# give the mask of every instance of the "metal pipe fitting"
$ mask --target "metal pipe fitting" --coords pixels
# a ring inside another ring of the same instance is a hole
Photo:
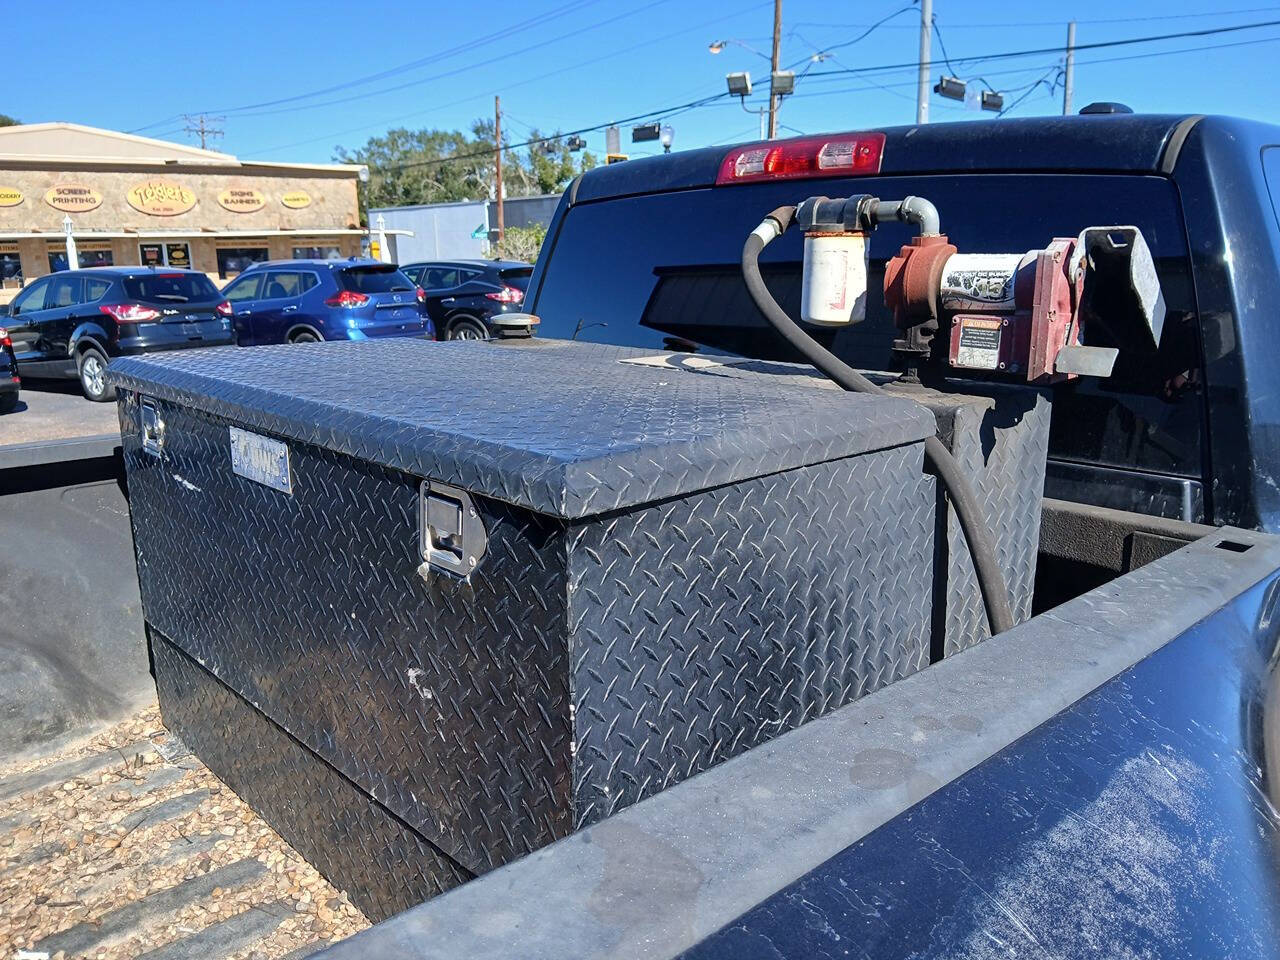
[[[940,232],[940,216],[935,206],[928,200],[914,196],[909,196],[899,201],[875,201],[872,211],[872,219],[876,223],[895,221],[918,225],[920,236],[937,236]]]

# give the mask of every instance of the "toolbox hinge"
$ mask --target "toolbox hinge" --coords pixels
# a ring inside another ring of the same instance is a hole
[[[469,494],[464,490],[444,484],[423,480],[420,487],[420,557],[423,562],[418,571],[425,578],[433,572],[442,572],[466,578],[477,568],[487,547],[487,534],[480,516]]]

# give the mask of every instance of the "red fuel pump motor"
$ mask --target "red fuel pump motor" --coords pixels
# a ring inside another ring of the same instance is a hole
[[[916,238],[886,264],[884,295],[899,328],[905,331],[924,325],[936,332],[939,316],[950,318],[948,365],[953,368],[1009,374],[1033,383],[1052,383],[1087,373],[1071,351],[1058,362],[1064,348],[1083,348],[1080,312],[1085,276],[1075,259],[1077,238],[1056,238],[1045,248],[1020,254],[960,254],[944,235]]]
[[[1120,349],[1150,355],[1158,348],[1165,311],[1153,260],[1140,230],[1134,226],[1091,226],[1073,238],[1056,238],[1044,248],[1023,253],[961,254],[940,230],[938,212],[927,200],[913,196],[895,202],[859,194],[848,198],[811,197],[797,206],[794,219],[805,230],[803,320],[826,326],[860,322],[865,314],[867,235],[883,222],[896,221],[916,224],[920,233],[885,264],[884,300],[902,334],[893,347],[907,362],[943,362],[953,370],[970,370],[1042,385],[1082,376],[1109,377]]]

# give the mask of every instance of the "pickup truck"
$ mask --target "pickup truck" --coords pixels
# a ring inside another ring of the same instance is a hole
[[[575,180],[556,212],[531,282],[525,308],[541,317],[540,336],[770,360],[796,360],[747,296],[738,267],[743,240],[767,212],[811,195],[926,196],[940,209],[944,231],[963,252],[1023,251],[1099,222],[1140,226],[1153,254],[1168,311],[1156,361],[1120,358],[1111,376],[1056,386],[1036,588],[1037,617],[329,949],[323,957],[725,957],[1280,956],[1280,712],[1280,575],[1280,496],[1272,305],[1280,294],[1279,129],[1234,119],[1192,116],[1090,116],[887,128],[879,173],[867,176],[716,185],[728,148],[710,148],[609,166]],[[886,225],[872,236],[867,321],[849,328],[808,330],[849,364],[886,369],[895,329],[877,293],[885,262],[909,236]],[[801,242],[793,233],[776,242],[761,262],[771,290],[794,317],[799,315]]]
[[[966,253],[1030,249],[1093,224],[1137,224],[1151,247],[1168,309],[1156,363],[1120,359],[1111,377],[1056,386],[1033,618],[547,846],[328,947],[321,958],[804,957],[1280,957],[1280,537],[1280,470],[1270,427],[1280,415],[1280,393],[1272,387],[1265,310],[1280,292],[1280,229],[1266,182],[1280,131],[1240,121],[1198,117],[1088,116],[886,129],[881,168],[875,175],[716,185],[728,148],[711,148],[598,168],[575,182],[560,204],[530,284],[526,308],[541,317],[540,335],[669,351],[794,360],[748,298],[737,263],[745,237],[771,209],[815,195],[925,196],[938,206],[946,233]],[[811,332],[859,368],[886,369],[894,329],[876,293],[886,258],[908,238],[905,228],[885,224],[872,238],[868,320],[851,328]],[[784,307],[798,316],[800,245],[794,233],[775,242],[762,258],[763,273]],[[209,934],[202,955],[279,955],[278,945],[217,947]],[[44,611],[17,596],[14,607],[31,622]],[[192,925],[192,938],[218,927],[206,919]],[[80,914],[78,935],[103,923]]]

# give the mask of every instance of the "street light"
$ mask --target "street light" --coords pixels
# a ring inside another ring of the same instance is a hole
[[[661,128],[660,139],[663,147],[664,153],[670,153],[673,137],[673,128],[669,125],[663,125]]]
[[[379,251],[378,259],[383,262],[391,262],[390,252],[388,248],[385,217],[380,212],[375,221],[378,235]]]
[[[943,97],[961,101],[965,100],[967,88],[966,82],[955,77],[942,76],[933,91]]]
[[[726,75],[726,80],[729,94],[744,97],[750,95],[752,91],[752,84],[751,77],[749,72],[734,72]]]
[[[730,94],[738,97],[745,112],[758,114],[760,124],[760,132],[759,136],[761,140],[765,139],[765,117],[767,109],[761,109],[753,110],[745,106],[745,97],[752,93],[752,84],[749,72],[734,72],[726,75],[727,90]]]
[[[709,53],[716,55],[722,52],[728,44],[732,44],[743,48],[772,63],[772,58],[768,55],[741,40],[733,39],[726,39],[712,42],[708,46]]]
[[[74,270],[78,268],[78,253],[73,233],[74,227],[72,219],[67,214],[62,223],[64,228],[66,253],[69,270]]]

